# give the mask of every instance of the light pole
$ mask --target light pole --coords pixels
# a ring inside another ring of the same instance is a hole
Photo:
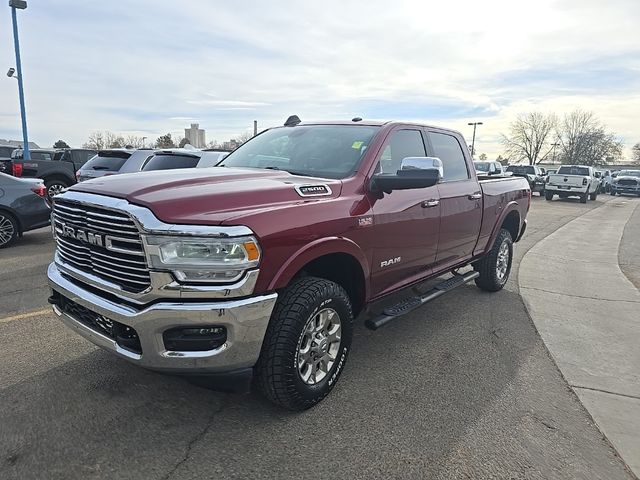
[[[483,123],[481,122],[469,122],[468,124],[469,126],[473,126],[473,134],[471,152],[472,159],[474,158],[475,152],[475,141],[476,129],[477,125],[483,125]]]
[[[142,138],[142,148],[145,148],[146,144],[146,140],[147,138],[148,137],[144,136]]]
[[[560,146],[560,143],[552,143],[553,151],[553,162],[554,166],[556,162],[556,147]]]
[[[27,2],[24,0],[9,0],[9,6],[11,7],[12,13],[13,32],[15,49],[17,76],[18,84],[22,126],[23,140],[23,156],[24,160],[30,160],[30,154],[27,129],[25,104],[24,100],[23,79],[21,66],[17,20],[16,10],[19,9],[23,10],[27,8]],[[11,69],[8,71],[12,74],[8,76],[14,75]]]

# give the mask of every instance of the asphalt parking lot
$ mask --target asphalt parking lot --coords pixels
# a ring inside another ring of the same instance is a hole
[[[601,478],[606,479],[633,478],[561,375],[530,320],[517,289],[517,265],[527,250],[559,227],[612,198],[604,195],[584,205],[572,199],[549,203],[535,195],[525,238],[517,245],[514,272],[505,291],[489,295],[472,286],[463,287],[374,333],[359,325],[355,332],[353,352],[339,384],[327,399],[309,412],[294,414],[279,410],[256,395],[231,395],[203,389],[177,378],[144,371],[98,349],[64,327],[48,310],[45,269],[54,248],[47,229],[29,233],[14,247],[0,253],[0,280],[4,288],[0,303],[0,388],[0,478],[316,478]],[[620,249],[622,265],[626,250]]]

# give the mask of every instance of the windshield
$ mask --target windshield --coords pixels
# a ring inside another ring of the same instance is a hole
[[[229,167],[248,167],[281,170],[299,175],[339,179],[346,178],[356,171],[367,147],[380,127],[351,125],[315,125],[311,126],[282,127],[269,130],[252,139],[227,156],[219,165]]]
[[[518,174],[535,174],[535,170],[533,166],[518,166],[514,165],[508,167],[506,171]]]
[[[476,172],[477,171],[484,172],[488,172],[490,169],[490,164],[486,162],[474,162]]]
[[[618,172],[618,176],[629,176],[640,177],[640,170],[625,170],[627,171],[622,171]]]
[[[148,159],[147,163],[143,166],[142,171],[163,170],[185,168],[194,168],[198,163],[201,157],[194,155],[159,154],[157,154]]]
[[[559,174],[570,175],[588,176],[589,174],[589,169],[586,167],[582,167],[562,166],[564,167],[560,167],[557,173]]]

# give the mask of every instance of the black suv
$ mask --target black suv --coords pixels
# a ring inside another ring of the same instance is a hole
[[[539,192],[540,196],[544,196],[545,178],[545,173],[543,169],[536,165],[509,165],[506,172],[510,172],[513,176],[519,176],[525,178],[529,183],[531,192]]]
[[[3,173],[11,175],[12,174],[11,169],[12,169],[11,156],[12,152],[17,148],[11,145],[0,145],[0,173]]]
[[[30,150],[31,159],[26,162],[23,158],[23,149],[17,149],[11,154],[12,164],[12,172],[6,172],[18,177],[30,177],[43,179],[47,190],[47,196],[50,198],[64,189],[76,183],[76,171],[98,152],[88,149],[34,149]]]

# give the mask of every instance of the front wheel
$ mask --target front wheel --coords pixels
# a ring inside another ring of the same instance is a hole
[[[486,291],[495,292],[501,290],[508,280],[512,264],[513,242],[511,235],[506,229],[501,229],[489,253],[483,258],[473,265],[474,269],[481,274],[475,280],[476,285],[481,289]]]
[[[314,277],[302,277],[286,288],[278,300],[267,329],[260,357],[256,366],[256,379],[259,390],[272,402],[289,410],[301,411],[312,407],[328,395],[335,385],[346,363],[352,339],[353,317],[350,299],[342,287],[334,282]]]
[[[610,190],[610,195],[614,196],[616,195],[616,191],[614,190]]]

